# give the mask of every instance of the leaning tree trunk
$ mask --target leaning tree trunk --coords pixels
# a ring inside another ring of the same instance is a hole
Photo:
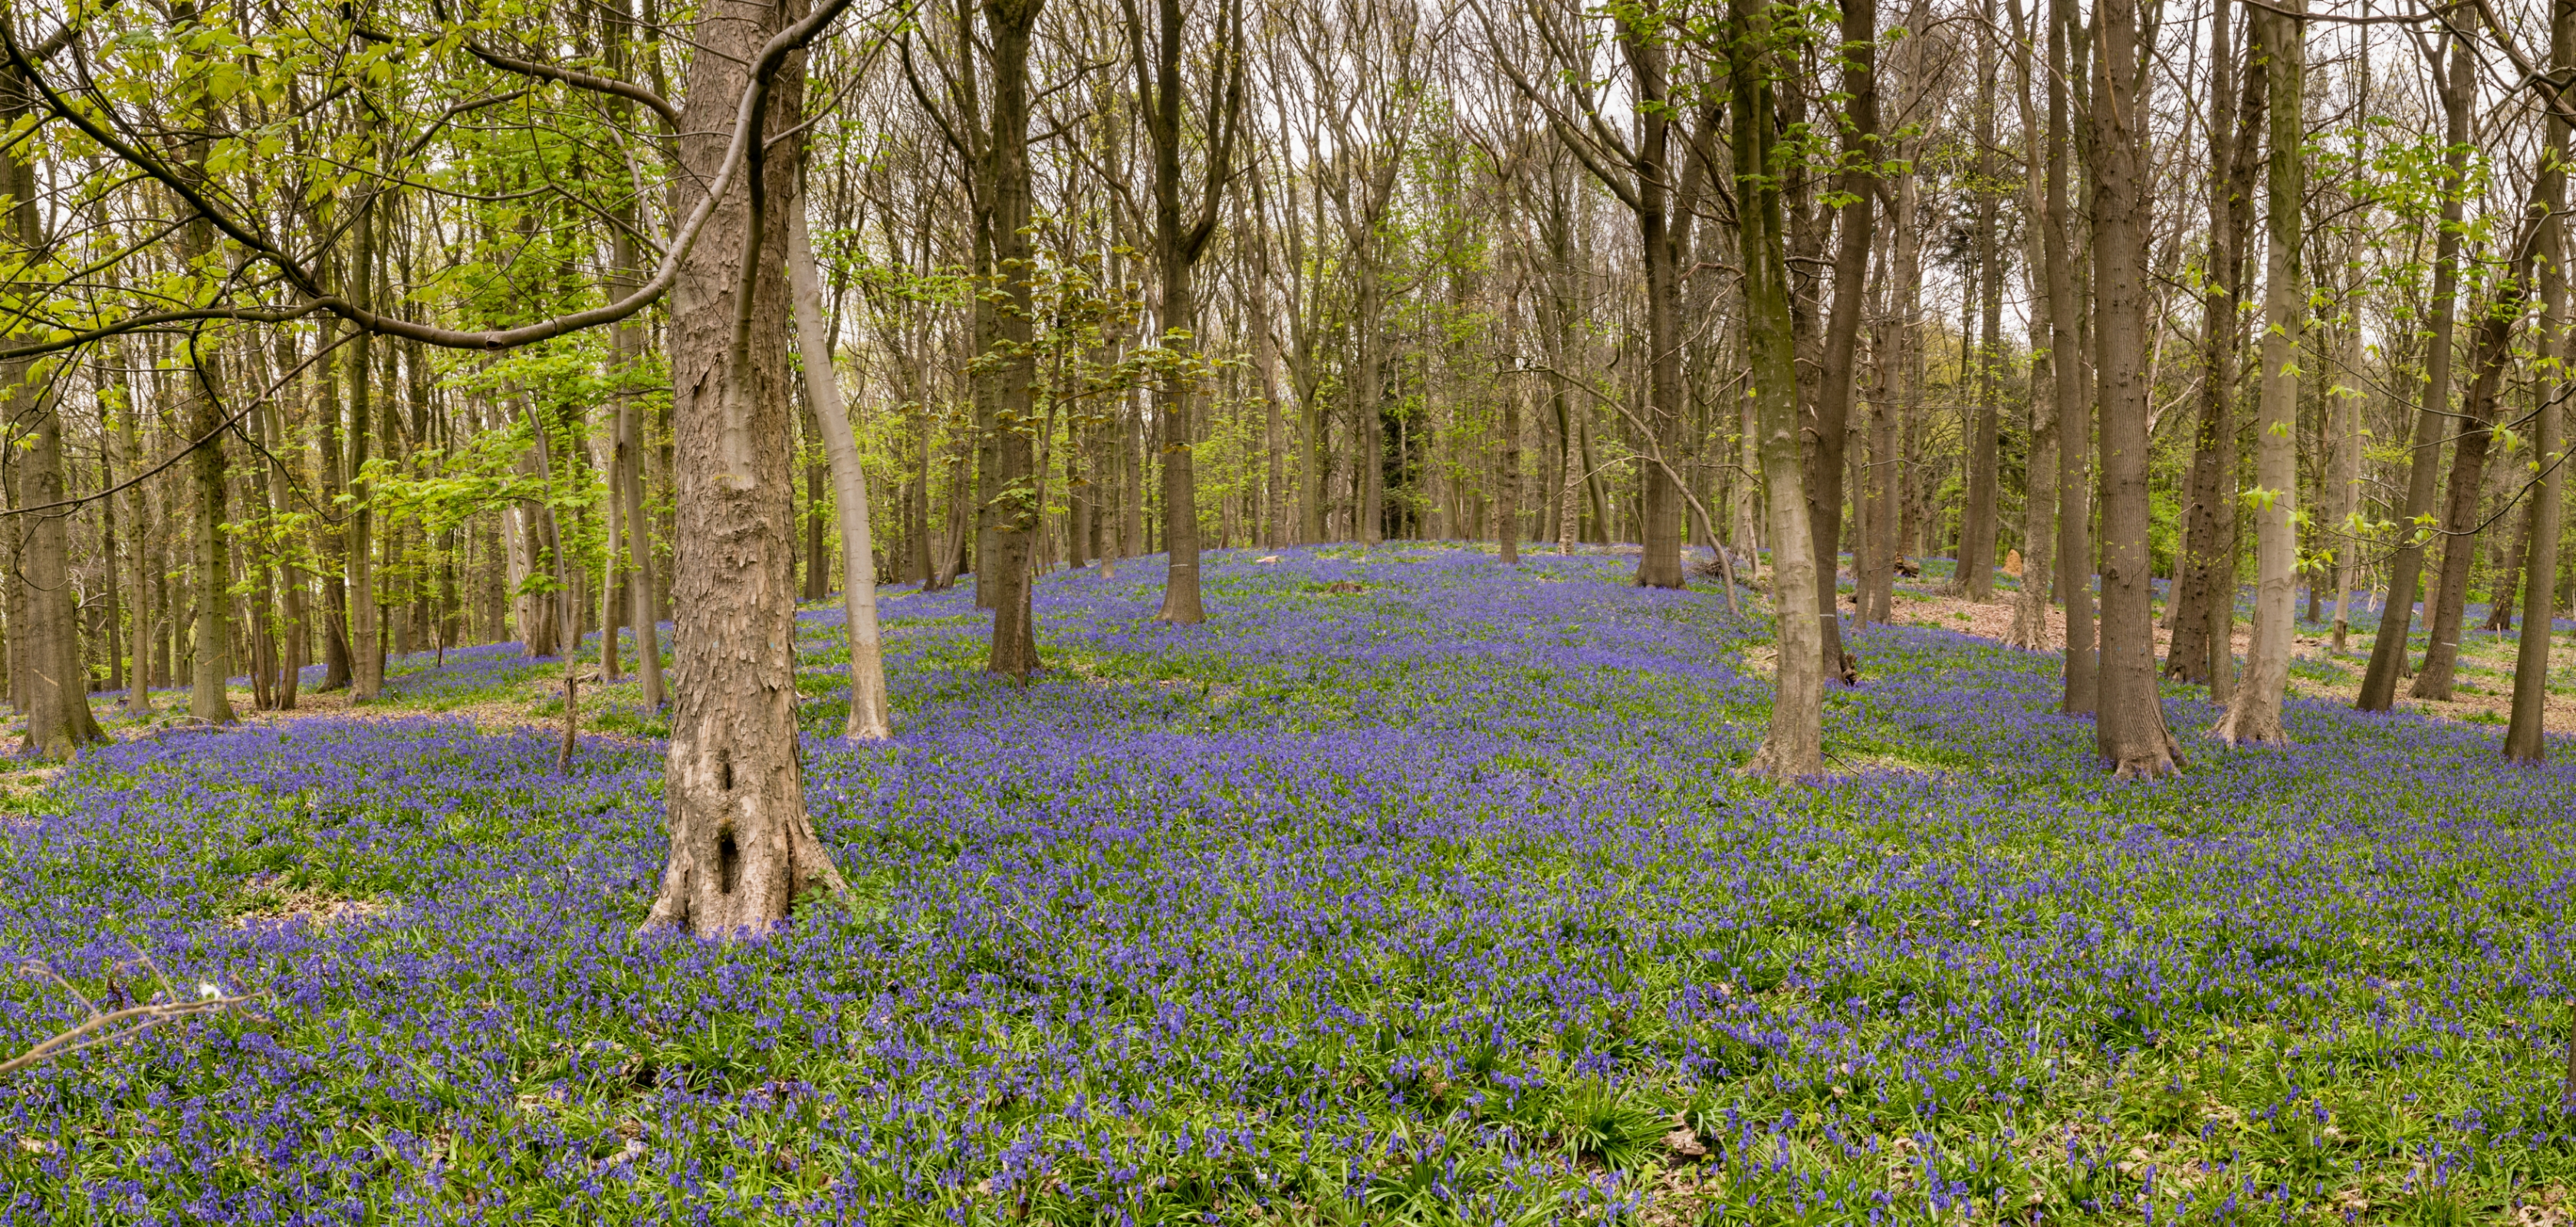
[[[783,253],[788,210],[768,206],[765,187],[792,184],[799,156],[793,139],[770,147],[759,131],[784,132],[800,119],[804,57],[797,53],[775,67],[770,95],[753,111],[744,189],[720,202],[680,268],[670,327],[677,522],[673,591],[677,650],[664,788],[670,851],[644,927],[685,927],[705,938],[764,931],[783,920],[797,897],[842,883],[806,812],[802,787],[794,679],[794,594],[786,529],[790,516],[788,388],[784,344],[791,323],[784,279],[761,274],[760,252]],[[721,168],[739,101],[764,43],[796,13],[746,0],[719,0],[701,11],[678,147],[684,173],[673,178],[673,214],[684,215]]]
[[[2306,305],[2298,274],[2304,180],[2303,115],[2304,29],[2297,17],[2259,11],[2253,21],[2262,38],[2260,62],[2267,85],[2268,130],[2266,284],[2256,440],[2256,491],[2253,512],[2257,543],[2257,590],[2245,672],[2214,732],[2227,743],[2282,743],[2289,740],[2281,719],[2294,631],[2298,564],[2296,438],[2298,423],[2298,355]],[[2305,0],[2287,0],[2285,7],[2300,12]]]
[[[2136,0],[2100,0],[2096,10],[2098,67],[2091,117],[2095,189],[2094,223],[2100,319],[2095,338],[2101,412],[2099,444],[2102,488],[2102,646],[2097,742],[2100,754],[2119,776],[2156,776],[2176,770],[2181,758],[2164,716],[2156,681],[2149,563],[2148,410],[2144,346],[2149,321],[2143,221],[2148,212],[2148,150],[2142,108],[2148,94],[2139,64]]]
[[[1750,774],[1786,781],[1821,774],[1822,641],[1818,625],[1814,544],[1807,521],[1794,347],[1778,181],[1771,173],[1773,99],[1763,72],[1772,40],[1770,16],[1753,0],[1730,0],[1729,20],[1734,166],[1752,385],[1774,563],[1775,699],[1765,739],[1746,769]]]
[[[843,554],[844,600],[848,640],[849,707],[843,735],[852,740],[884,740],[892,731],[876,603],[876,579],[867,486],[851,423],[839,392],[810,237],[801,211],[792,211],[787,223],[788,258],[801,358],[809,397],[823,436]],[[829,568],[819,552],[808,565],[816,573]]]
[[[2360,711],[2388,711],[2394,704],[2396,685],[2405,669],[2410,630],[2428,535],[2416,528],[2431,512],[2438,484],[2441,448],[2451,429],[2449,405],[2461,227],[2468,150],[2469,112],[2476,84],[2474,59],[2466,40],[2454,37],[2451,63],[2438,84],[2446,125],[2440,222],[2437,228],[2430,330],[2422,404],[2414,422],[2406,500],[2400,520],[2400,541],[2389,563],[2389,590],[2355,706]]]
[[[2426,655],[2409,693],[2418,699],[2451,699],[2470,576],[2482,535],[2479,523],[2487,457],[2497,419],[2499,392],[2513,325],[2523,311],[2535,235],[2526,234],[2509,280],[2499,288],[2497,299],[2475,329],[2474,375],[2464,408],[2448,484],[2441,563],[2432,606]]]

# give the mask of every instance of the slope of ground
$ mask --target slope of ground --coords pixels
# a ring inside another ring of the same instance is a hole
[[[1051,670],[1024,688],[985,678],[971,593],[890,596],[894,743],[840,745],[834,611],[804,618],[812,809],[855,891],[763,939],[726,947],[634,935],[661,852],[658,743],[594,737],[560,778],[549,730],[482,731],[456,716],[364,721],[339,716],[106,747],[19,799],[0,835],[0,958],[45,967],[103,1004],[149,991],[144,956],[178,983],[252,995],[258,1007],[174,1025],[0,1082],[0,1218],[31,1222],[494,1222],[1198,1223],[2557,1222],[2576,1159],[2557,1084],[2565,1055],[2571,772],[2497,764],[2486,729],[2294,700],[2292,748],[2239,751],[2199,742],[2181,779],[2114,783],[2092,766],[2090,726],[2052,714],[2055,661],[1920,627],[1857,631],[1870,673],[1828,701],[1836,761],[1880,766],[1814,785],[1772,789],[1735,777],[1758,738],[1768,695],[1738,664],[1768,633],[1709,593],[1635,590],[1621,558],[1540,556],[1508,570],[1476,551],[1415,548],[1212,555],[1206,627],[1154,623],[1158,566],[1045,577],[1036,597]],[[544,668],[492,654],[401,679],[404,703],[541,695]],[[17,1051],[80,1013],[61,986],[29,976],[0,986],[0,1051]],[[631,737],[653,727],[613,691],[598,710]],[[2207,705],[2175,700],[2178,727],[2207,723]]]

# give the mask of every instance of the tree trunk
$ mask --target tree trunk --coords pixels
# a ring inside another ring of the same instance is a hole
[[[686,927],[704,938],[765,931],[785,918],[798,896],[842,883],[806,814],[799,761],[794,678],[794,604],[784,531],[791,512],[784,340],[789,326],[785,279],[761,274],[760,252],[782,253],[789,211],[767,205],[766,185],[791,186],[800,154],[793,139],[771,148],[760,132],[784,132],[800,120],[804,56],[795,53],[779,67],[749,143],[746,190],[722,199],[681,266],[670,326],[678,518],[673,589],[679,687],[671,710],[665,781],[669,853],[645,927]],[[719,169],[735,109],[761,45],[802,7],[719,0],[699,17],[678,147],[684,173],[673,177],[673,215],[683,215]]]
[[[2097,741],[2100,754],[2119,776],[2157,776],[2176,770],[2181,756],[2165,720],[2156,684],[2149,546],[2148,431],[2149,394],[2144,349],[2150,323],[2143,223],[2148,215],[2149,161],[2142,109],[2148,96],[2138,58],[2137,0],[2098,0],[2096,94],[2090,106],[2095,203],[2093,211],[2099,319],[2095,339],[2101,410],[2099,443],[2102,487],[2102,646]]]
[[[352,638],[351,703],[369,702],[380,694],[382,682],[383,643],[376,588],[371,485],[364,472],[376,429],[372,392],[375,381],[372,334],[361,329],[343,352],[349,419],[345,441],[350,502],[346,517],[346,558]],[[356,202],[349,294],[356,303],[371,304],[376,261],[376,197],[371,195]]]
[[[2073,0],[2050,0],[2047,140],[2043,249],[2050,315],[2050,340],[2059,442],[2058,572],[2065,614],[2065,655],[2061,711],[2068,715],[2091,714],[2097,706],[2097,662],[2095,653],[2090,528],[2092,483],[2087,457],[2093,443],[2093,403],[2080,324],[2083,309],[2076,284],[2070,217],[2069,181],[2074,154],[2068,93],[2080,28]]]
[[[130,525],[128,562],[132,615],[128,690],[123,703],[129,716],[144,717],[152,713],[150,694],[157,623],[152,580],[152,542],[157,538],[147,506],[146,487],[140,476],[146,463],[140,430],[141,408],[137,402],[140,392],[128,376],[128,351],[121,339],[108,342],[109,365],[120,373],[120,382],[111,400],[124,469],[134,483],[123,496]]]
[[[1034,344],[1034,261],[1028,232],[1033,195],[1028,149],[1027,67],[1031,33],[1043,0],[985,0],[993,73],[987,182],[992,192],[993,269],[1004,279],[1010,310],[1000,311],[995,330],[1003,360],[995,390],[995,422],[988,446],[993,465],[990,545],[976,561],[979,594],[989,594],[994,616],[988,671],[1021,680],[1041,666],[1034,638],[1031,574],[1032,543],[1043,515],[1034,498],[1036,417],[1032,391],[1037,380]]]
[[[2443,523],[2445,533],[2435,608],[2427,610],[2431,625],[2427,653],[2409,693],[2415,698],[2451,699],[2470,570],[2479,547],[2479,526],[2487,453],[2494,432],[2502,374],[2511,357],[2511,335],[2527,301],[2534,249],[2545,227],[2528,220],[2516,241],[2517,252],[2504,282],[2474,331],[2473,380],[2460,420]]]
[[[792,211],[787,223],[788,260],[800,350],[809,401],[819,424],[833,488],[844,575],[843,601],[847,627],[849,692],[844,736],[850,740],[879,741],[891,735],[891,721],[876,603],[876,577],[867,488],[851,422],[839,393],[817,270],[802,209]],[[827,562],[818,551],[809,565],[821,569]]]
[[[1823,338],[1822,368],[1815,411],[1815,442],[1803,476],[1815,557],[1822,676],[1850,685],[1858,680],[1855,663],[1842,644],[1837,587],[1844,491],[1843,482],[1856,349],[1868,284],[1868,264],[1873,243],[1878,151],[1878,107],[1875,78],[1876,0],[1842,0],[1841,15],[1844,168],[1837,188],[1844,202],[1838,209],[1839,233],[1833,268],[1833,295]],[[1861,551],[1854,550],[1857,575]]]
[[[2441,212],[2437,233],[2425,386],[2421,406],[2414,423],[2406,501],[2399,521],[2400,538],[2389,564],[2389,590],[2355,706],[2360,711],[2388,711],[2393,705],[2397,683],[2406,669],[2410,628],[2428,535],[2417,528],[2431,513],[2438,482],[2441,448],[2450,431],[2449,400],[2463,202],[2468,153],[2469,111],[2476,87],[2476,63],[2466,40],[2454,35],[2449,69],[2436,74],[2446,125]]]
[[[2001,351],[1997,335],[2000,318],[2000,262],[1995,194],[1984,185],[1995,183],[1993,101],[1998,86],[1992,31],[1994,20],[1992,0],[1982,0],[1976,37],[1978,94],[1974,99],[1976,152],[1975,233],[1979,299],[1982,309],[1978,340],[1967,355],[1974,365],[1975,399],[1967,443],[1968,469],[1954,586],[1967,600],[1981,602],[1992,599],[1999,516],[1999,416],[1996,380]]]
[[[2259,412],[2256,424],[2256,490],[2252,498],[2257,546],[2257,590],[2245,672],[2214,732],[2227,743],[2284,743],[2289,739],[2281,721],[2295,624],[2298,570],[2296,445],[2299,395],[2298,364],[2306,305],[2299,274],[2305,152],[2303,123],[2304,25],[2299,18],[2266,11],[2255,14],[2253,25],[2260,35],[2258,65],[2267,84],[2268,144],[2264,329],[2262,333]],[[2286,0],[2285,8],[2304,12],[2304,0]]]
[[[1640,132],[1636,171],[1637,217],[1645,278],[1645,369],[1648,398],[1645,428],[1651,434],[1645,446],[1658,456],[1671,457],[1679,451],[1682,394],[1680,329],[1677,317],[1679,247],[1689,221],[1687,201],[1679,217],[1674,216],[1673,182],[1681,159],[1673,156],[1671,104],[1667,96],[1667,52],[1660,32],[1641,28],[1640,21],[1620,20],[1619,39],[1641,101],[1636,111]],[[1678,486],[1663,464],[1642,464],[1641,552],[1634,582],[1643,587],[1680,588],[1687,582],[1681,558],[1683,504]]]
[[[2560,360],[2539,390],[2534,452],[2541,467],[2535,489],[2523,597],[2523,625],[2517,647],[2511,712],[2502,752],[2510,761],[2538,763],[2546,756],[2545,715],[2551,649],[2554,637],[2552,595],[2563,513],[2564,471],[2559,461],[2567,447],[2563,405],[2564,365],[2570,356],[2568,286],[2563,264],[2565,254],[2566,159],[2569,153],[2570,126],[2561,112],[2553,109],[2547,119],[2537,195],[2548,212],[2540,239],[2544,328],[2537,349]],[[2576,0],[2555,0],[2552,5],[2550,68],[2560,76],[2576,65]]]
[[[1822,645],[1816,603],[1816,562],[1804,491],[1793,328],[1790,312],[1779,183],[1771,171],[1773,104],[1767,73],[1773,38],[1770,15],[1753,0],[1730,0],[1728,22],[1734,169],[1753,396],[1758,418],[1761,471],[1765,481],[1774,572],[1775,698],[1765,739],[1746,769],[1750,774],[1785,781],[1821,774]]]

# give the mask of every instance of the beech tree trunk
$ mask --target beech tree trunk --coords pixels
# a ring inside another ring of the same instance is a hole
[[[1815,442],[1804,477],[1816,565],[1821,675],[1848,685],[1857,680],[1856,664],[1844,647],[1840,624],[1837,584],[1843,509],[1845,460],[1856,353],[1874,235],[1878,145],[1878,104],[1875,72],[1876,0],[1842,0],[1841,15],[1844,167],[1837,187],[1842,200],[1833,270],[1833,295],[1823,338],[1822,368],[1815,411]],[[1855,550],[1855,574],[1859,573],[1862,550]]]
[[[68,759],[81,746],[107,740],[91,710],[74,592],[70,574],[68,518],[74,508],[58,507],[18,517],[18,562],[9,580],[24,591],[17,605],[18,620],[10,626],[13,678],[25,718],[24,749],[54,760]],[[35,362],[0,363],[0,403],[7,404],[9,422],[29,422],[24,440],[17,440],[15,493],[20,508],[46,507],[68,499],[59,393],[54,380]],[[7,219],[9,246],[24,259],[36,259],[46,244],[38,211],[37,171],[23,143],[0,163],[11,205]],[[15,116],[26,110],[20,82],[13,73],[0,76],[0,115]]]
[[[992,86],[986,181],[992,193],[992,267],[1003,280],[1010,309],[997,312],[994,328],[1003,361],[993,388],[995,421],[987,443],[991,462],[989,536],[985,554],[975,560],[979,597],[988,597],[994,616],[988,671],[1021,680],[1041,666],[1034,638],[1031,574],[1032,546],[1043,516],[1035,496],[1035,349],[1034,261],[1028,234],[1033,198],[1028,148],[1028,52],[1042,0],[985,0],[984,8],[991,41]]]
[[[1996,198],[1988,186],[1996,181],[1993,100],[1998,84],[1992,30],[1995,25],[1992,0],[1982,0],[1977,27],[1977,96],[1973,99],[1976,148],[1975,241],[1981,318],[1977,341],[1967,356],[1974,366],[1975,402],[1969,425],[1966,488],[1953,586],[1969,601],[1984,602],[1993,596],[1999,514],[1999,419],[1996,379],[2001,350],[1997,335],[2000,316],[2000,266]]]
[[[2186,479],[2184,560],[2173,597],[2174,633],[2164,666],[2165,676],[2211,687],[2214,700],[2225,701],[2232,692],[2232,634],[2237,554],[2232,476],[2238,460],[2233,403],[2238,385],[2243,324],[2238,307],[2247,272],[2245,247],[2266,87],[2263,73],[2239,70],[2230,5],[2221,0],[2213,25],[2210,104],[2211,154],[2208,206],[2210,245],[2202,297],[2204,370],[2193,456]]]
[[[2259,65],[2267,86],[2268,132],[2266,282],[2256,439],[2256,482],[2252,511],[2256,531],[2257,589],[2245,673],[2214,731],[2220,739],[2233,743],[2285,743],[2289,739],[2281,720],[2295,625],[2298,572],[2296,442],[2298,419],[2300,345],[2307,308],[2299,273],[2302,204],[2304,200],[2304,26],[2298,18],[2262,10],[2252,23],[2260,35]],[[2303,13],[2305,0],[2285,0],[2283,7]]]
[[[372,334],[361,329],[342,352],[349,418],[345,440],[350,501],[345,521],[349,611],[352,625],[352,703],[371,701],[381,693],[383,655],[382,626],[377,603],[371,485],[364,473],[375,429],[372,391],[375,380]],[[360,304],[371,304],[376,255],[376,199],[371,195],[355,204],[353,253],[347,292]]]
[[[2565,411],[2560,401],[2565,385],[2564,364],[2570,356],[2568,284],[2563,264],[2566,253],[2566,159],[2569,155],[2570,125],[2555,109],[2546,119],[2544,150],[2535,194],[2548,211],[2540,239],[2544,328],[2537,348],[2560,361],[2539,389],[2534,449],[2541,468],[2534,491],[2522,602],[2524,620],[2518,643],[2510,717],[2502,751],[2508,760],[2537,764],[2546,757],[2545,715],[2551,650],[2554,638],[2552,598],[2563,514],[2564,469],[2558,462],[2566,448]],[[2576,0],[2555,0],[2551,7],[2550,68],[2559,75],[2576,66]]]
[[[2449,403],[2458,282],[2460,235],[2468,152],[2469,112],[2476,85],[2476,63],[2466,40],[2448,34],[2453,48],[2447,71],[2436,61],[2438,91],[2446,118],[2440,222],[2437,231],[2424,397],[2414,422],[2406,499],[2399,520],[2399,541],[2390,561],[2389,590],[2355,706],[2360,711],[2388,711],[2393,705],[2397,684],[2406,669],[2409,637],[2424,554],[2430,535],[2417,528],[2431,513],[2438,484],[2441,449],[2451,430]]]
[[[1804,490],[1793,327],[1790,312],[1780,186],[1771,169],[1774,104],[1767,74],[1774,38],[1769,13],[1755,0],[1731,0],[1728,13],[1729,78],[1732,98],[1734,172],[1751,370],[1774,569],[1775,698],[1765,739],[1746,769],[1750,774],[1785,781],[1821,774],[1822,643],[1816,604],[1816,561]]]
[[[868,490],[851,423],[837,385],[828,323],[824,317],[820,282],[802,209],[793,212],[787,223],[788,259],[800,352],[809,399],[822,434],[833,490],[844,574],[843,601],[847,625],[849,694],[844,736],[852,740],[877,741],[891,735],[891,716],[882,659]],[[817,570],[825,569],[825,559],[818,552],[807,565]]]
[[[2074,0],[2049,0],[2047,154],[2044,191],[2043,250],[2050,317],[2051,362],[2059,440],[2058,570],[2065,614],[2062,713],[2091,714],[2097,706],[2097,664],[2094,640],[2090,453],[2093,442],[2093,405],[2080,322],[2084,309],[2077,289],[2070,220],[2069,178],[2074,154],[2067,83],[2075,74],[2079,27]]]
[[[2149,565],[2148,398],[2144,346],[2150,324],[2145,258],[2149,179],[2144,80],[2139,60],[2136,0],[2098,0],[2096,87],[2090,110],[2094,177],[2094,240],[2100,318],[2095,337],[2101,418],[2099,442],[2102,488],[2102,644],[2097,743],[2102,758],[2120,776],[2157,776],[2176,770],[2181,760],[2157,694]]]
[[[787,288],[772,271],[784,250],[790,213],[766,200],[767,185],[791,186],[799,160],[793,139],[771,147],[760,132],[784,132],[800,119],[804,68],[800,52],[777,68],[766,104],[755,115],[745,183],[719,203],[680,269],[669,327],[676,445],[675,686],[664,788],[670,851],[644,927],[684,927],[705,938],[762,932],[786,918],[795,899],[814,890],[840,890],[842,882],[805,811],[797,740],[793,587],[786,533],[791,495],[785,342],[790,324]],[[719,168],[758,49],[804,7],[715,0],[699,16],[677,152],[687,173],[673,177],[673,214],[684,215]]]

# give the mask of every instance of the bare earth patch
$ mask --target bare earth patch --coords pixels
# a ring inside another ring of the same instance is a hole
[[[262,926],[285,927],[301,921],[318,928],[380,915],[389,910],[389,905],[380,901],[342,897],[313,887],[274,888],[274,879],[254,878],[248,885],[272,897],[264,905],[241,913],[235,919],[235,925],[245,929]]]

